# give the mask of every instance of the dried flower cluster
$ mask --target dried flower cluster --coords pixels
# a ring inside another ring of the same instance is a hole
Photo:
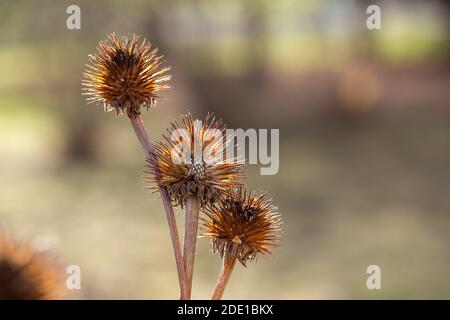
[[[82,83],[84,94],[90,96],[86,99],[90,102],[102,103],[106,110],[116,109],[118,115],[124,112],[130,115],[139,114],[142,106],[148,108],[154,104],[158,91],[170,88],[167,82],[171,77],[167,73],[171,67],[160,67],[165,62],[161,56],[157,56],[157,49],[151,50],[151,45],[145,39],[138,45],[139,37],[135,35],[131,37],[123,37],[119,40],[113,32],[106,41],[100,41],[96,55],[89,55],[90,62],[87,66]]]
[[[190,113],[182,116],[180,121],[172,123],[162,141],[153,146],[139,116],[141,108],[153,106],[158,92],[170,87],[167,83],[171,76],[167,74],[169,67],[162,67],[164,61],[150,45],[147,41],[143,40],[140,44],[137,36],[118,38],[112,33],[106,41],[101,41],[96,54],[89,56],[90,61],[82,82],[84,92],[89,102],[103,103],[105,110],[115,109],[118,114],[126,112],[129,117],[134,130],[147,156],[148,170],[150,174],[151,188],[159,190],[165,209],[175,256],[180,284],[180,294],[182,299],[190,299],[191,295],[194,261],[200,208],[204,211],[203,222],[204,237],[210,238],[213,251],[219,253],[223,259],[223,266],[212,299],[221,299],[237,259],[245,266],[247,262],[255,259],[258,254],[270,254],[272,247],[279,245],[281,219],[276,207],[267,198],[265,193],[250,192],[245,190],[244,162],[233,155],[231,160],[226,151],[237,149],[236,141],[225,134],[226,128],[222,121],[209,114],[204,122],[194,119]],[[184,252],[182,253],[175,216],[171,205],[185,208]]]
[[[240,189],[235,191],[217,205],[207,208],[206,212],[206,218],[203,219],[203,236],[211,239],[211,245],[214,252],[218,252],[223,259],[237,258],[245,267],[247,261],[255,260],[257,253],[268,254],[271,252],[271,247],[279,245],[279,236],[281,228],[281,218],[275,206],[266,197],[265,193],[248,192],[244,189]]]
[[[231,188],[243,186],[245,175],[243,169],[245,163],[235,157],[231,159],[226,157],[225,151],[233,142],[224,134],[226,128],[221,121],[209,114],[204,122],[202,122],[193,118],[190,113],[181,117],[181,122],[173,122],[168,130],[168,135],[163,136],[164,140],[155,146],[155,160],[148,159],[149,166],[152,173],[151,180],[158,186],[166,188],[174,204],[183,207],[185,200],[188,196],[193,196],[198,199],[202,207],[206,205],[215,203],[228,193]],[[221,154],[217,157],[218,161],[208,161],[204,155],[214,155],[216,151]]]
[[[0,231],[0,299],[26,300],[59,299],[68,298],[63,271],[55,259],[48,253],[38,251],[32,247],[31,243],[19,243],[12,240],[8,233]]]

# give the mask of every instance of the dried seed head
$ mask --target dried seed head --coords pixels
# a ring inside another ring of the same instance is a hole
[[[106,40],[100,42],[95,55],[89,55],[90,63],[83,74],[84,78],[82,82],[84,94],[90,96],[86,99],[90,102],[102,103],[106,111],[115,109],[119,115],[125,111],[130,116],[140,114],[141,107],[148,108],[155,104],[158,91],[171,88],[166,82],[172,77],[167,74],[171,67],[160,68],[164,61],[161,56],[157,56],[157,49],[151,50],[151,44],[144,39],[139,45],[139,36],[123,37],[119,39],[113,32]]]
[[[32,247],[30,243],[22,243],[14,242],[6,232],[0,230],[0,300],[4,299],[23,300],[46,300],[63,299],[68,297],[68,291],[66,287],[63,270],[58,265],[55,259],[47,252],[41,252]]]
[[[216,205],[205,209],[206,216],[203,220],[203,237],[211,238],[211,245],[214,252],[218,252],[222,257],[227,259],[236,258],[245,266],[247,261],[255,260],[257,253],[267,254],[271,254],[271,247],[278,246],[281,229],[281,217],[278,212],[276,207],[267,199],[265,193],[246,192],[242,187]]]
[[[194,120],[191,114],[181,116],[181,123],[173,122],[168,130],[169,135],[164,135],[164,141],[154,146],[155,158],[147,160],[153,189],[157,186],[166,188],[173,203],[182,207],[187,197],[192,196],[196,197],[202,206],[214,203],[224,196],[230,188],[242,186],[244,179],[244,163],[235,156],[227,155],[226,149],[236,148],[234,140],[225,135],[225,127],[220,120],[209,114],[204,122]]]

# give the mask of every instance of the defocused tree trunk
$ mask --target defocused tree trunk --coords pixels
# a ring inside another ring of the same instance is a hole
[[[244,46],[246,58],[246,62],[248,66],[247,83],[253,86],[254,89],[262,89],[266,83],[267,77],[267,69],[269,46],[269,42],[267,28],[267,10],[266,6],[258,2],[244,1],[244,27],[243,34],[245,35],[246,39]]]
[[[242,20],[240,25],[244,26],[240,32],[244,39],[239,45],[242,51],[237,54],[242,61],[236,64],[236,68],[242,64],[244,70],[244,74],[238,76],[216,72],[196,72],[196,70],[187,70],[183,75],[184,79],[190,86],[190,90],[195,94],[197,105],[194,107],[198,109],[200,114],[204,114],[210,110],[231,120],[234,119],[237,121],[248,116],[246,108],[242,108],[240,113],[233,112],[235,106],[241,106],[246,104],[246,100],[251,101],[256,101],[255,96],[259,95],[264,91],[267,84],[267,78],[268,46],[269,42],[267,30],[267,10],[265,6],[257,1],[244,1],[240,3],[242,11]],[[213,65],[207,67],[214,69]]]
[[[443,6],[446,18],[447,26],[447,31],[446,48],[447,52],[445,61],[447,69],[449,69],[450,67],[450,1],[446,0],[440,0],[442,6]]]

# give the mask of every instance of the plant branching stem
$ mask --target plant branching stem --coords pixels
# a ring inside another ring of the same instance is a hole
[[[200,204],[197,198],[192,196],[188,196],[185,202],[185,224],[184,247],[184,265],[186,273],[186,286],[188,298],[189,300],[191,298],[194,264],[196,247],[197,239],[198,225]]]
[[[179,280],[180,292],[180,299],[185,300],[190,298],[186,287],[186,276],[179,236],[174,213],[167,190],[164,188],[159,188],[160,194],[165,210],[170,232],[175,258]],[[141,119],[140,119],[139,115],[129,115],[130,121],[138,139],[146,155],[149,159],[154,160],[155,156],[153,148]]]
[[[228,259],[226,255],[225,255],[223,259],[223,264],[221,272],[219,276],[212,296],[212,300],[220,300],[222,297],[226,287],[228,283],[234,268],[236,261],[236,257],[230,258]]]

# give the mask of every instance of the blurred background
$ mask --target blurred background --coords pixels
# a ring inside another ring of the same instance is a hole
[[[229,0],[167,1],[0,1],[0,224],[6,225],[18,238],[39,238],[59,252],[66,263],[81,266],[83,299],[169,299],[178,297],[176,270],[163,209],[157,195],[145,190],[143,154],[126,118],[103,112],[102,107],[87,105],[81,94],[81,77],[87,57],[108,34],[141,34],[159,48],[172,67],[174,89],[163,94],[156,107],[143,115],[149,134],[158,141],[170,121],[189,111],[201,119],[209,111],[213,111],[233,128],[280,128],[280,171],[274,176],[259,176],[260,165],[249,165],[248,187],[270,192],[285,221],[281,247],[270,257],[259,257],[258,262],[236,268],[224,298],[261,299],[450,298],[450,211],[450,4],[446,1]],[[209,298],[221,267],[220,257],[210,254],[208,240],[200,239],[194,279],[193,298]],[[373,263],[382,268],[381,290],[366,289],[366,268]],[[81,30],[66,29],[66,8],[73,3],[81,7]],[[367,5],[380,5],[382,30],[367,30]],[[184,215],[178,210],[177,216],[181,225]]]

